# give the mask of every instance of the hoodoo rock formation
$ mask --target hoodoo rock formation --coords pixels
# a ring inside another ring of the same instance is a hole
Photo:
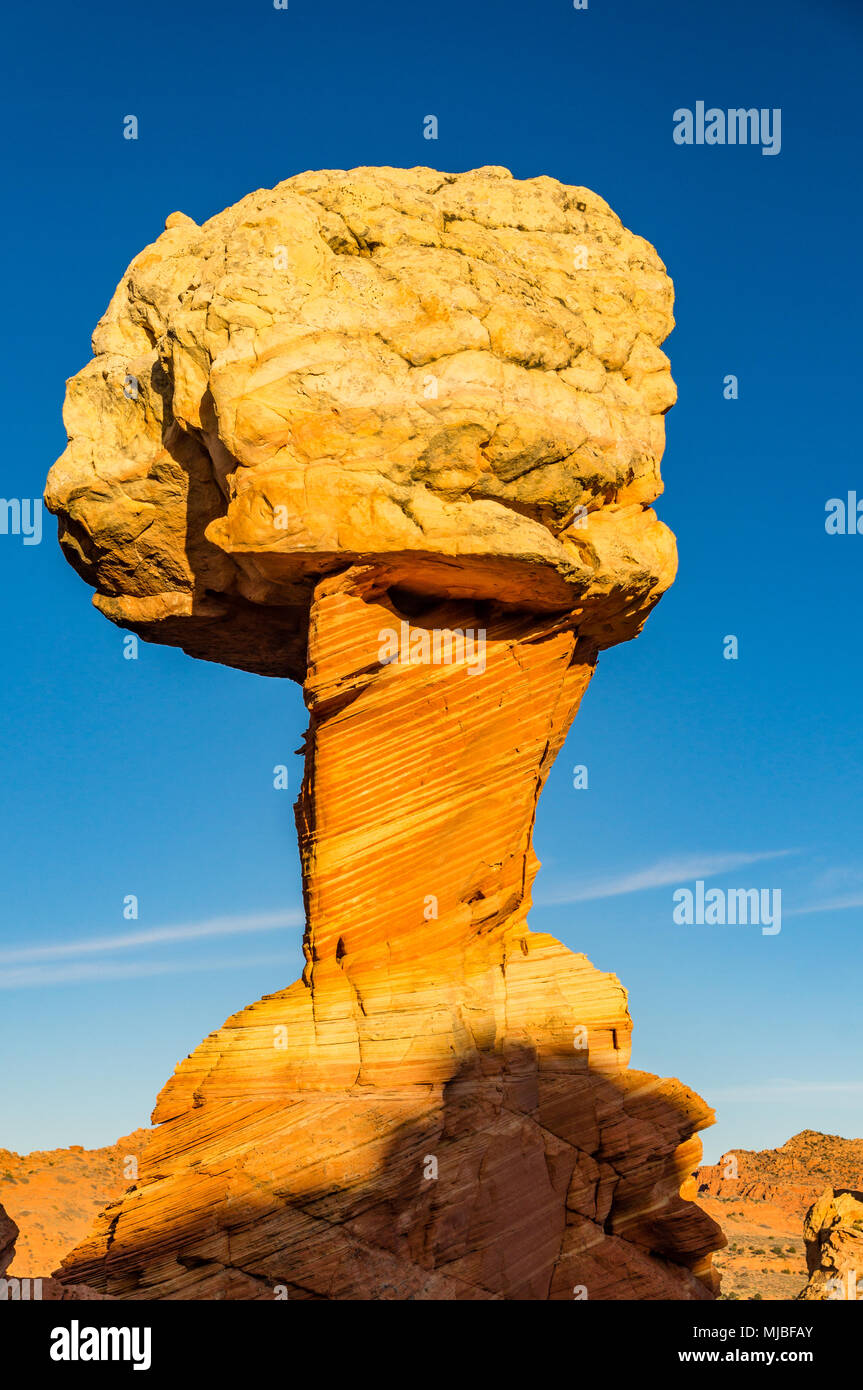
[[[679,1191],[697,1161],[711,1109],[680,1083],[628,1070],[630,1018],[621,984],[526,923],[536,863],[531,841],[539,793],[604,647],[634,636],[675,574],[674,539],[652,512],[673,385],[660,344],[672,327],[672,286],[656,253],[590,191],[488,168],[458,175],[376,168],[302,175],[247,198],[199,227],[180,213],[131,265],[94,336],[94,361],[70,382],[65,415],[70,442],[46,489],[66,555],[96,590],[96,606],[119,625],[205,658],[302,681],[310,718],[303,789],[296,807],[307,918],[303,980],[240,1011],[180,1064],[159,1097],[138,1183],[102,1214],[90,1238],[65,1261],[61,1276],[119,1298],[702,1299],[716,1291],[709,1253],[723,1242],[718,1227]]]

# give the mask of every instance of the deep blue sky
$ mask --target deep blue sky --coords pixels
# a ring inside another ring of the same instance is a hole
[[[630,991],[637,1066],[683,1078],[717,1106],[720,1123],[704,1137],[707,1151],[776,1145],[804,1127],[863,1134],[860,930],[863,918],[860,576],[863,536],[826,536],[825,500],[863,487],[859,430],[860,247],[859,74],[863,21],[853,0],[732,0],[710,7],[683,0],[591,0],[587,12],[566,3],[319,4],[294,0],[284,12],[261,0],[70,6],[51,1],[4,20],[6,345],[2,495],[35,498],[65,441],[60,412],[65,380],[89,360],[89,336],[127,264],[178,208],[200,222],[250,191],[309,168],[425,164],[450,172],[490,163],[593,188],[660,251],[677,286],[677,328],[667,344],[681,399],[669,417],[661,514],[679,536],[680,576],[636,643],[606,653],[540,806],[536,845],[543,863],[532,922],[617,973]],[[137,663],[122,659],[122,634],[90,608],[90,592],[62,558],[49,516],[41,546],[0,535],[3,751],[0,1145],[16,1149],[107,1142],[142,1123],[173,1064],[236,1008],[295,979],[302,962],[296,925],[120,945],[128,932],[295,912],[300,898],[292,812],[305,714],[297,687],[195,661],[172,649],[142,645]],[[674,926],[671,893],[701,874],[714,886],[781,888],[783,931]],[[716,107],[782,108],[782,151],[772,158],[751,147],[681,147],[672,142],[672,112],[702,99]],[[94,938],[111,946],[65,956],[8,954]],[[273,790],[272,767],[291,764],[292,792]],[[589,790],[571,789],[572,764],[589,765]],[[123,897],[139,896],[140,920],[123,922]],[[739,661],[723,660],[722,638],[739,636]],[[125,115],[138,115],[139,141],[121,138]],[[725,374],[739,376],[739,400],[722,399]],[[439,140],[423,140],[423,116],[438,115]]]

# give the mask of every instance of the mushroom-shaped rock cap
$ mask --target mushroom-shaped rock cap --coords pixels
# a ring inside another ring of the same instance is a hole
[[[319,577],[358,564],[375,566],[382,585],[434,597],[490,600],[508,608],[573,614],[582,633],[601,647],[633,636],[675,574],[675,539],[648,506],[660,493],[665,414],[676,396],[661,344],[673,326],[671,281],[652,246],[627,230],[601,197],[546,177],[515,181],[506,169],[489,167],[460,174],[381,168],[305,173],[253,194],[199,226],[179,212],[168,217],[164,233],[132,261],[93,337],[94,358],[68,385],[64,416],[70,444],[49,475],[45,502],[59,517],[60,541],[69,560],[96,590],[94,602],[109,618],[148,639],[181,646],[190,654],[266,674],[304,677],[309,601]]]

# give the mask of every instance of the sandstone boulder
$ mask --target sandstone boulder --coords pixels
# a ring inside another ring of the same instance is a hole
[[[364,169],[303,174],[250,196],[201,225],[172,213],[161,236],[131,263],[93,337],[94,360],[69,382],[64,416],[70,444],[50,475],[45,502],[60,517],[60,540],[69,559],[96,590],[95,603],[109,618],[151,640],[179,644],[192,654],[269,674],[304,677],[308,611],[316,582],[350,564],[375,562],[390,581],[444,598],[489,599],[514,608],[573,611],[601,647],[633,634],[675,573],[675,541],[648,506],[660,494],[665,413],[676,397],[662,343],[673,325],[671,282],[651,245],[627,231],[601,197],[543,177],[519,183],[501,168],[451,175],[428,170]]]
[[[805,1301],[863,1301],[863,1191],[838,1190],[828,1187],[807,1212],[804,1224],[804,1234],[809,1275],[808,1283],[798,1297]]]

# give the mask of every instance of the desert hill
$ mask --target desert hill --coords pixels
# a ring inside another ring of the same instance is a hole
[[[803,1226],[806,1211],[828,1187],[853,1190],[863,1188],[863,1139],[849,1139],[808,1129],[795,1135],[777,1149],[760,1151],[730,1150],[714,1165],[703,1165],[696,1171],[697,1201],[704,1211],[722,1226],[729,1245],[713,1258],[722,1279],[722,1296],[728,1298],[777,1300],[794,1298],[808,1282]]]
[[[78,1145],[47,1151],[36,1151],[23,1155],[0,1148],[0,1203],[19,1229],[14,1258],[8,1273],[20,1277],[41,1278],[51,1273],[70,1250],[86,1236],[98,1212],[134,1182],[134,1165],[139,1159],[149,1130],[139,1129],[108,1146],[89,1151]]]

